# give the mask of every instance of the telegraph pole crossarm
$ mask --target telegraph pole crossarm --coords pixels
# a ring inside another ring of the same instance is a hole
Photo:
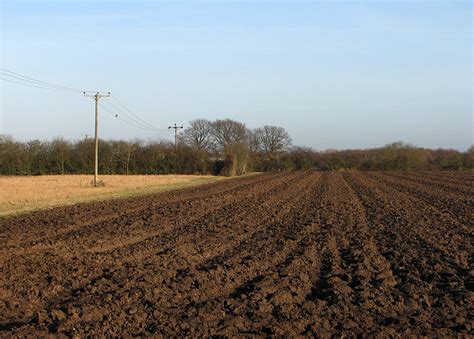
[[[94,174],[94,178],[93,183],[94,187],[97,187],[99,182],[98,179],[98,152],[99,144],[98,129],[99,103],[99,99],[103,97],[109,97],[111,92],[107,92],[107,94],[102,94],[99,92],[94,93],[96,94],[86,94],[86,92],[84,92],[84,96],[87,97],[93,97],[95,101],[95,153]]]

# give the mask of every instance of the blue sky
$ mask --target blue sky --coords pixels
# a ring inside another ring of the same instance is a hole
[[[108,90],[145,120],[159,127],[166,127],[175,122],[185,124],[195,118],[233,118],[252,128],[267,124],[283,126],[288,130],[295,143],[317,149],[376,147],[400,139],[420,146],[466,149],[473,143],[473,8],[471,2],[437,1],[115,1],[47,1],[3,0],[1,17],[1,67],[42,80],[78,88]],[[43,139],[59,136],[74,139],[93,134],[93,102],[81,95],[36,89],[0,81],[1,105],[0,132],[21,139]],[[105,138],[154,138],[165,134],[133,128],[103,110],[101,114],[101,136]]]

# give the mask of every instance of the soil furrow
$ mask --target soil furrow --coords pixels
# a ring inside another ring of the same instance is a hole
[[[418,178],[422,180],[430,180],[435,181],[439,183],[449,184],[455,187],[457,186],[469,189],[472,191],[474,186],[474,174],[470,173],[466,173],[467,176],[464,178],[457,176],[450,176],[449,173],[437,172],[403,172],[404,175],[415,178]]]
[[[371,173],[369,177],[376,177],[379,182],[382,182],[387,185],[403,194],[409,194],[414,198],[422,201],[436,208],[440,213],[447,214],[451,225],[454,223],[459,230],[463,229],[467,231],[474,226],[472,219],[472,215],[474,211],[474,194],[467,197],[460,197],[455,194],[447,194],[434,189],[428,189],[426,186],[418,184],[414,182],[407,182],[400,178],[394,178],[388,177],[384,174],[375,173]],[[455,223],[452,219],[459,221]],[[437,217],[445,217],[441,215]]]
[[[397,332],[412,333],[412,331],[425,335],[430,335],[434,333],[433,326],[427,325],[423,320],[428,318],[432,320],[436,328],[444,328],[439,333],[446,335],[467,328],[464,323],[467,315],[467,310],[464,305],[468,303],[470,293],[466,288],[465,283],[469,280],[467,252],[461,250],[448,253],[446,246],[434,240],[443,233],[438,227],[444,228],[442,222],[436,219],[436,214],[425,215],[412,200],[408,200],[395,191],[391,191],[387,186],[377,184],[358,174],[348,174],[348,180],[352,187],[366,207],[368,219],[373,226],[372,232],[382,253],[389,261],[397,283],[398,296],[403,298],[403,307],[393,309],[396,314],[387,319],[388,326],[395,328]],[[453,286],[451,297],[440,298],[447,283]],[[427,218],[426,224],[419,221],[422,214]],[[425,226],[430,224],[430,232],[426,233]]]
[[[472,179],[472,173],[344,172],[315,172],[277,173],[227,180],[207,185],[142,197],[69,206],[0,220],[0,336],[197,336],[314,336],[318,337],[371,336],[391,337],[408,336],[469,337],[474,327],[472,319],[474,294],[472,202],[472,189],[464,183]]]
[[[385,176],[393,178],[397,180],[402,180],[416,185],[421,186],[427,189],[435,189],[445,194],[447,194],[467,198],[474,196],[474,186],[463,186],[455,184],[443,182],[435,180],[428,178],[417,176],[411,173],[396,173],[390,172],[388,173],[384,173]]]
[[[70,233],[81,232],[86,228],[94,229],[98,225],[108,224],[115,226],[124,223],[132,223],[137,219],[158,215],[161,210],[164,215],[168,215],[177,203],[188,211],[220,202],[222,196],[231,196],[237,192],[241,194],[247,190],[252,190],[268,182],[273,183],[276,178],[268,175],[260,175],[262,176],[233,179],[227,181],[228,185],[220,185],[213,183],[194,188],[178,190],[159,194],[133,198],[125,200],[121,199],[94,203],[80,204],[73,206],[55,208],[48,212],[41,211],[14,218],[10,217],[0,220],[0,234],[9,234],[8,238],[0,238],[0,245],[2,240],[6,241],[2,247],[6,248],[10,242],[15,248],[22,244],[27,248],[51,240],[51,232],[55,233],[57,237]],[[20,242],[26,238],[35,240],[24,243]],[[286,174],[280,174],[276,177],[281,177]]]
[[[67,248],[62,250],[69,254],[67,258],[56,256],[49,256],[47,249],[43,255],[36,253],[27,256],[23,255],[25,263],[21,267],[18,263],[19,253],[11,253],[8,258],[13,257],[16,263],[10,266],[8,260],[5,260],[4,268],[7,273],[9,268],[19,273],[23,269],[26,275],[29,268],[30,267],[39,265],[42,261],[47,260],[52,263],[56,263],[57,267],[62,266],[62,270],[70,269],[69,274],[62,277],[67,279],[56,279],[55,284],[60,287],[63,286],[71,286],[76,289],[75,281],[79,281],[76,276],[84,273],[81,271],[77,271],[76,267],[90,266],[88,267],[114,265],[117,260],[123,264],[125,260],[122,253],[108,253],[98,256],[93,253],[83,257],[79,263],[73,255],[79,252],[87,253],[87,243],[79,242],[80,248]],[[172,233],[159,239],[153,235],[151,237],[159,241],[159,244],[148,240],[143,240],[139,243],[148,247],[152,246],[151,251],[155,253],[162,250],[163,243],[169,242],[173,242],[181,238],[180,242],[183,249],[187,246],[182,235],[189,238],[191,233],[195,238],[197,229],[195,226],[193,234],[193,222],[199,225],[196,218],[187,221],[185,219],[180,228],[174,228]],[[279,190],[285,189],[286,183],[275,179],[275,182],[268,186],[269,190],[260,190],[259,194],[255,195],[254,200],[263,195],[269,195],[275,193]],[[134,254],[140,250],[132,250],[138,244],[134,242],[133,246],[124,247],[124,252],[134,260],[141,260],[145,253]],[[37,288],[43,285],[52,285],[47,281],[39,282],[31,279],[25,287],[25,293],[33,287]],[[96,276],[101,274],[101,269],[97,270],[90,270],[86,277],[90,280],[94,280]],[[214,212],[207,212],[199,216],[202,218],[201,224]],[[51,265],[43,275],[47,274],[61,276],[58,272],[51,272]],[[98,227],[96,231],[104,233],[108,229],[103,227]],[[233,204],[234,209],[238,209],[242,210],[242,204]],[[303,178],[304,180],[304,175],[293,175],[294,179]],[[224,221],[228,220],[227,214],[221,213]],[[54,288],[59,293],[63,293],[62,289]],[[143,228],[144,233],[149,232],[149,228]],[[236,211],[227,210],[228,214]],[[277,198],[285,196],[276,194]],[[46,295],[54,294],[53,290]],[[250,201],[247,207],[253,205]],[[180,249],[175,248],[175,254]],[[108,260],[110,255],[113,260]],[[110,235],[106,236],[110,241]],[[160,259],[165,260],[162,256]]]

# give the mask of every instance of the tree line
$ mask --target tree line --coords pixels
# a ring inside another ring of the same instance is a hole
[[[293,146],[291,138],[284,128],[275,126],[266,126],[250,130],[242,123],[228,119],[214,120],[198,119],[190,122],[178,140],[177,145],[168,141],[120,140],[99,140],[99,171],[103,174],[205,174],[233,176],[253,171],[264,172],[268,171],[321,170],[328,171],[344,169],[361,170],[466,170],[474,168],[474,146],[465,152],[449,149],[427,149],[401,142],[397,142],[378,148],[359,150],[328,150],[319,152],[310,148]],[[0,175],[87,174],[93,170],[94,152],[94,139],[72,141],[61,138],[45,141],[35,140],[23,142],[6,135],[0,135]]]

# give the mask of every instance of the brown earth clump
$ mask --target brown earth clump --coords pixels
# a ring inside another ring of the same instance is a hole
[[[88,336],[103,335],[188,335],[290,335],[347,336],[370,335],[393,336],[468,336],[473,334],[473,250],[473,173],[300,172],[271,174],[235,179],[151,196],[63,207],[0,220],[0,336],[45,335]]]

